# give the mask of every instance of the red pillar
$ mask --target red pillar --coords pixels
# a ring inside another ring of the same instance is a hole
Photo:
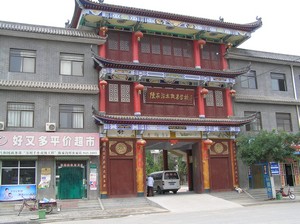
[[[100,142],[100,158],[99,156],[100,162],[100,170],[99,174],[100,186],[100,192],[101,198],[107,198],[108,194],[108,182],[107,175],[108,177],[107,164],[107,148],[108,142],[101,142],[101,139]]]
[[[106,58],[106,43],[103,44],[98,46],[98,55],[103,58]],[[99,30],[99,36],[105,37],[106,35],[106,33],[102,31]]]
[[[198,40],[194,40],[193,43],[194,59],[195,68],[201,68],[200,54],[199,43],[198,45]]]
[[[201,90],[204,89],[200,86],[197,87],[198,105],[198,113],[200,118],[205,118],[205,108],[204,99],[204,95],[201,94]]]
[[[138,45],[138,41],[137,36],[136,38],[134,31],[132,34],[132,47],[133,57],[132,55],[133,59],[134,64],[135,63],[139,63],[138,50],[139,50]]]
[[[106,86],[104,85],[101,86],[100,83],[102,81],[99,81],[99,91],[100,89],[99,98],[99,112],[102,113],[106,113],[106,92],[105,90]]]
[[[227,70],[228,68],[228,64],[226,58],[225,60],[226,46],[225,44],[221,44],[220,48],[221,54],[221,62],[222,70]]]
[[[137,191],[138,196],[145,196],[145,191],[144,193],[145,188],[144,183],[145,185],[144,166],[144,151],[143,146],[145,145],[140,144],[139,145],[137,141],[136,146],[136,181],[137,187],[136,185]]]
[[[226,88],[225,91],[226,100],[227,104],[227,114],[228,118],[229,116],[233,116],[233,110],[232,97],[230,93],[230,89],[228,88]]]
[[[134,89],[133,93],[134,101],[134,115],[141,115],[141,103],[140,96],[141,96],[139,92],[137,91],[135,87],[140,83],[134,82]]]

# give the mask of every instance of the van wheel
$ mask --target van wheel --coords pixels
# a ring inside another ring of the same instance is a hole
[[[158,194],[162,194],[162,189],[161,191],[160,187],[157,187],[157,192]]]
[[[173,193],[176,194],[177,194],[177,190],[174,190]]]

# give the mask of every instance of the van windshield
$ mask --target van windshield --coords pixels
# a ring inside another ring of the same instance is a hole
[[[165,179],[179,179],[177,172],[166,172],[165,175]]]

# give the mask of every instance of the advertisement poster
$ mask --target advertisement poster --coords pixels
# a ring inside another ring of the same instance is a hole
[[[41,180],[38,186],[39,189],[44,189],[49,188],[51,179],[51,168],[42,168],[41,171]]]
[[[90,176],[89,184],[90,186],[90,190],[97,190],[97,173],[96,169],[91,169]]]
[[[36,196],[36,185],[7,185],[5,186],[0,186],[0,201],[8,201],[23,200],[23,198],[35,198]]]

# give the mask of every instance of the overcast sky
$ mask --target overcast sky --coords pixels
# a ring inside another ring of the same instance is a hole
[[[194,16],[202,18],[214,19],[218,20],[220,16],[223,17],[225,22],[231,22],[244,24],[256,21],[256,17],[262,17],[263,26],[252,34],[251,38],[238,47],[249,49],[300,56],[300,46],[299,41],[300,27],[299,10],[300,2],[296,0],[275,1],[273,0],[251,0],[246,1],[238,0],[212,0],[208,1],[194,0],[185,0],[183,1],[175,0],[104,0],[104,3],[140,8],[173,13],[177,14]],[[74,10],[75,0],[1,0],[1,7],[0,20],[51,26],[64,27],[66,21],[71,20]]]

